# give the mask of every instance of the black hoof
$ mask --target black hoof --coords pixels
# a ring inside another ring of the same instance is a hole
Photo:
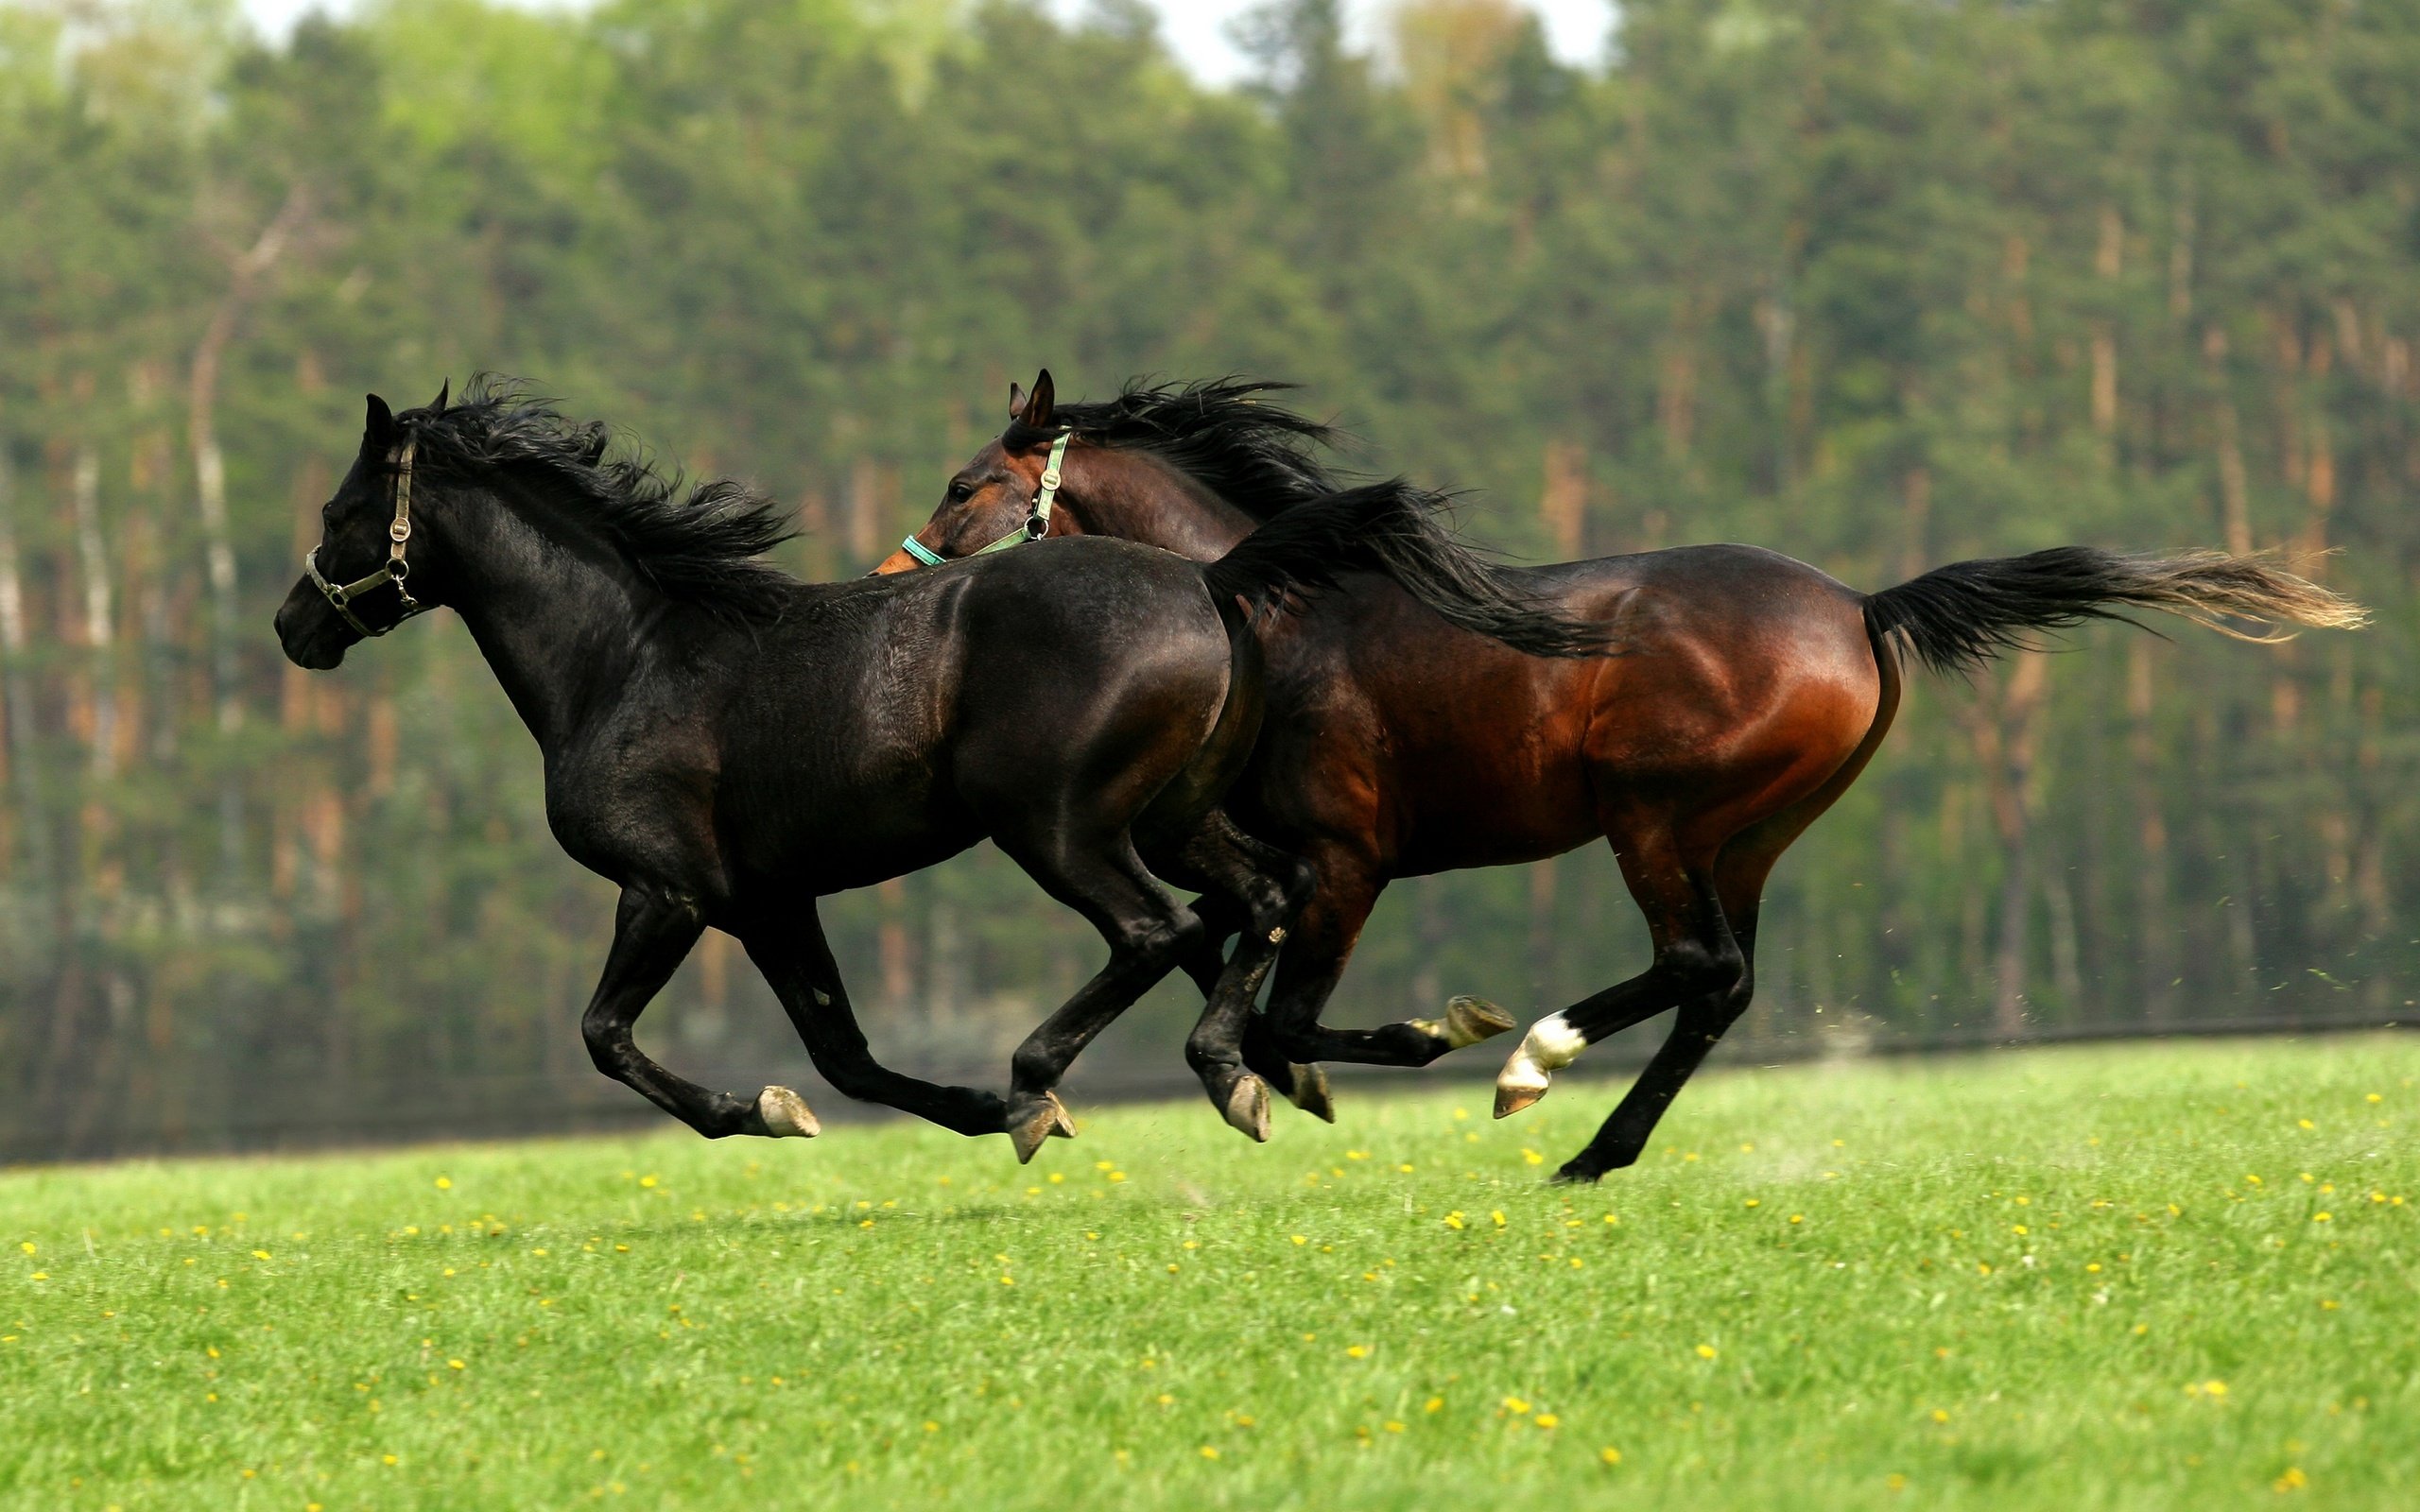
[[[1603,1170],[1573,1161],[1563,1166],[1549,1178],[1552,1185],[1590,1186],[1597,1184],[1604,1174]]]

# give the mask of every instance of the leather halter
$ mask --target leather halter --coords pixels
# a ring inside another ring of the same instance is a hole
[[[407,587],[409,568],[406,554],[412,528],[409,513],[412,468],[417,438],[406,436],[391,464],[395,476],[393,494],[394,515],[387,533],[390,542],[389,558],[378,570],[352,583],[339,586],[331,582],[317,566],[317,547],[306,554],[305,571],[337,614],[354,629],[368,639],[385,635],[408,619],[433,607],[415,600]],[[349,604],[363,594],[390,582],[396,586],[402,608],[396,619],[382,627],[372,628],[354,612]]]
[[[1063,460],[1073,433],[1066,430],[1054,438],[1030,510],[1025,521],[1005,535],[965,556],[975,557],[1001,550],[1047,535],[1055,494],[1061,486]],[[925,566],[941,566],[952,559],[921,544],[912,533],[902,541],[902,549]]]

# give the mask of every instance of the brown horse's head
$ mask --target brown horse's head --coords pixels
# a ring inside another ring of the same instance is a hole
[[[1010,425],[951,478],[942,502],[927,523],[873,570],[879,576],[935,564],[930,558],[955,560],[1027,535],[1051,448],[1062,428],[1055,423],[1054,384],[1047,369],[1042,369],[1029,395],[1018,384],[1010,386]],[[1066,516],[1053,512],[1042,534],[1081,534]]]

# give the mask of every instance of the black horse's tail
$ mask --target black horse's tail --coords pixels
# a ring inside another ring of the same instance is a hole
[[[1583,658],[1611,651],[1613,636],[1602,627],[1569,618],[1517,588],[1503,570],[1457,539],[1448,525],[1445,498],[1398,479],[1343,490],[1278,513],[1204,570],[1205,585],[1221,607],[1240,598],[1253,610],[1288,607],[1298,599],[1335,586],[1339,573],[1364,570],[1386,575],[1446,621],[1531,655]]]
[[[1877,638],[1900,632],[1916,655],[1936,672],[1971,673],[2004,651],[2029,646],[2028,631],[2071,627],[2092,619],[2125,619],[2124,608],[2150,609],[2175,614],[2238,639],[2269,643],[2292,638],[2287,625],[2351,628],[2366,624],[2367,610],[2351,600],[2257,558],[2202,549],[2169,555],[2119,555],[2087,547],[2060,547],[2014,558],[1979,559],[1946,565],[1866,599],[1865,616]],[[2264,628],[2238,629],[2228,620],[2252,621]]]

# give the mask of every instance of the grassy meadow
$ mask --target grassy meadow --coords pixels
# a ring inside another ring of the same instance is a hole
[[[0,1506],[31,1508],[892,1507],[2004,1507],[2410,1506],[2420,1450],[2420,1039],[2385,1037],[2066,1050],[1707,1074],[1680,1104],[1650,1160],[1588,1191],[1543,1183],[1612,1103],[1613,1087],[1568,1080],[1530,1114],[1495,1125],[1480,1086],[1382,1096],[1345,1086],[1339,1127],[1287,1114],[1270,1146],[1253,1147],[1195,1104],[1102,1110],[1021,1170],[1005,1146],[904,1125],[841,1126],[816,1142],[705,1143],[683,1133],[287,1159],[147,1163],[0,1175]]]

